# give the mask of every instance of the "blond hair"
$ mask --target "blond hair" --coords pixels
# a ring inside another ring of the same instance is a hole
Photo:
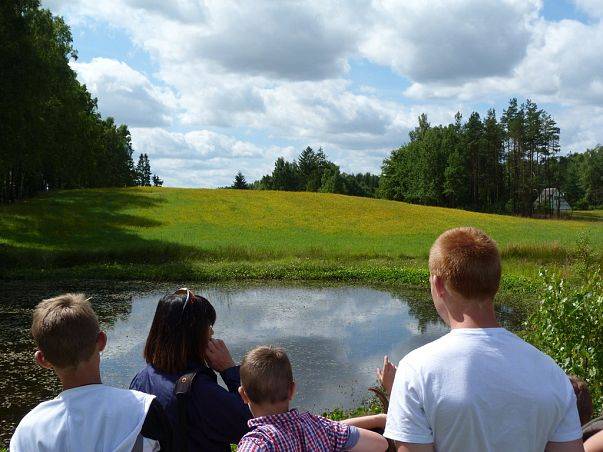
[[[257,404],[285,402],[288,399],[293,381],[292,368],[284,349],[270,346],[262,346],[249,351],[244,358],[240,370],[240,374],[241,384],[250,400]]]
[[[429,258],[429,270],[431,275],[441,277],[455,292],[468,299],[492,299],[499,289],[501,274],[501,261],[499,252],[495,241],[482,231],[472,227],[460,227],[446,231],[438,237],[431,248]]]
[[[31,333],[38,349],[42,351],[47,361],[57,368],[69,368],[76,367],[81,362],[86,361],[93,355],[100,330],[98,319],[90,303],[83,294],[76,294],[69,293],[52,298],[44,300],[38,304],[34,311],[32,324]]]

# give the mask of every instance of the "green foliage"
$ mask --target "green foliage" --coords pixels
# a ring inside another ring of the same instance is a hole
[[[603,281],[599,269],[588,265],[579,272],[582,281],[568,281],[553,272],[543,270],[541,274],[543,289],[542,300],[526,322],[525,339],[552,357],[569,374],[574,374],[584,379],[589,385],[595,407],[595,412],[600,412],[603,408],[603,348],[601,343],[603,336]]]
[[[298,170],[296,162],[289,162],[280,156],[275,163],[275,166],[271,176],[271,189],[275,190],[292,191],[300,190],[299,189]]]
[[[249,188],[249,186],[243,174],[239,171],[235,176],[234,182],[233,183],[232,188],[236,189],[240,189],[244,190]]]
[[[344,193],[344,180],[338,166],[332,164],[324,171],[321,182],[320,192],[327,193],[337,193],[339,194]]]
[[[378,194],[384,198],[420,204],[455,207],[472,210],[530,215],[534,213],[534,201],[544,188],[556,188],[566,195],[570,204],[579,207],[596,206],[603,201],[603,150],[601,146],[584,153],[558,157],[560,131],[552,117],[529,99],[520,106],[516,99],[511,99],[499,122],[494,110],[489,110],[483,119],[474,111],[464,125],[460,113],[455,116],[455,122],[446,126],[431,126],[423,113],[418,119],[419,125],[409,133],[410,141],[390,154],[383,163]],[[558,214],[553,208],[541,213],[549,215]]]
[[[154,174],[152,178],[153,186],[155,187],[159,187],[163,186],[163,182],[165,182],[155,174]]]
[[[382,413],[383,411],[381,406],[379,402],[376,398],[371,398],[363,403],[358,407],[350,410],[336,409],[326,412],[321,415],[335,421],[340,421],[351,418],[356,417]]]
[[[303,191],[344,194],[356,196],[375,197],[379,182],[379,176],[368,173],[348,174],[340,172],[340,167],[327,159],[321,147],[316,153],[311,147],[307,147],[300,154],[296,161],[290,162],[281,157],[276,160],[274,169],[271,175],[266,175],[252,184],[252,188],[262,190],[297,191]]]
[[[151,186],[151,169],[149,159],[147,153],[141,153],[135,171],[135,179],[136,185],[141,186]]]
[[[0,203],[12,202],[37,193],[55,189],[111,186],[120,187],[135,185],[137,175],[134,170],[130,133],[125,125],[117,126],[112,118],[102,119],[97,110],[96,100],[77,80],[75,72],[69,67],[69,61],[78,57],[73,47],[70,29],[60,17],[55,17],[47,10],[41,8],[37,0],[0,1],[0,77],[0,182]],[[150,171],[147,159],[142,185],[150,185]]]

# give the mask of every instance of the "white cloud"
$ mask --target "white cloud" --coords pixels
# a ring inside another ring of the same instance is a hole
[[[456,111],[484,110],[483,104],[498,105],[514,95],[553,105],[562,130],[562,143],[579,150],[602,141],[600,122],[603,97],[603,32],[601,2],[594,0],[574,0],[593,20],[587,24],[571,20],[548,22],[541,16],[542,0],[367,0],[290,2],[217,0],[176,0],[169,2],[154,0],[74,0],[67,2],[48,0],[43,3],[66,15],[69,23],[95,27],[101,24],[124,30],[135,46],[145,51],[158,69],[152,79],[125,63],[101,58],[72,65],[98,99],[101,112],[131,126],[137,152],[149,152],[153,165],[170,185],[216,186],[230,184],[235,171],[249,169],[248,180],[269,172],[275,158],[283,152],[291,158],[306,145],[324,146],[328,156],[346,171],[378,171],[384,155],[405,141],[419,114],[425,111],[433,123],[448,122]],[[395,101],[380,98],[379,86],[356,86],[349,81],[350,56],[386,66],[410,81],[403,98]],[[247,131],[278,143],[293,143],[296,149],[255,144],[240,131]],[[180,134],[173,130],[197,130]]]
[[[526,56],[509,76],[486,77],[461,83],[414,83],[404,93],[414,99],[455,97],[467,100],[482,100],[486,97],[510,96],[514,95],[534,98],[537,102],[555,102],[567,105],[587,104],[603,106],[603,22],[588,25],[574,20],[563,20],[559,22],[548,22],[541,19],[534,26],[534,36],[527,50]]]
[[[222,2],[212,2],[210,18],[191,50],[191,57],[203,60],[209,59],[228,72],[297,80],[319,80],[339,75],[347,68],[346,55],[355,48],[355,37],[352,30],[325,15],[325,10],[308,3],[286,2]]]
[[[95,58],[88,63],[72,62],[71,66],[76,72],[79,80],[86,85],[90,92],[98,98],[99,111],[106,116],[113,116],[118,122],[127,124],[132,127],[145,127],[166,126],[171,123],[171,113],[175,106],[175,99],[170,90],[160,88],[152,84],[146,76],[132,68],[127,63],[105,58]]]
[[[203,0],[171,0],[167,2],[163,0],[125,0],[125,4],[133,8],[146,10],[152,14],[156,14],[167,19],[185,23],[194,23],[206,20],[207,11]]]
[[[436,0],[427,2],[422,0],[390,0],[375,3],[377,19],[361,49],[363,54],[377,63],[391,67],[401,74],[419,82],[452,81],[456,82],[488,76],[508,74],[524,56],[531,36],[531,24],[539,7],[539,2],[520,0],[460,0],[454,1]]]
[[[581,152],[593,147],[598,144],[603,144],[603,136],[600,134],[603,129],[603,107],[599,106],[582,105],[569,108],[564,108],[557,112],[553,116],[557,121],[562,131],[560,136],[561,146],[564,153],[573,152]]]
[[[603,2],[600,0],[574,0],[577,6],[582,10],[592,17],[599,18],[603,18]]]
[[[199,186],[214,187],[231,185],[237,171],[242,170],[248,181],[252,181],[271,171],[273,163],[279,155],[292,160],[296,151],[292,148],[271,146],[264,148],[249,142],[240,140],[230,136],[207,130],[199,130],[186,133],[170,132],[161,128],[132,128],[133,146],[135,151],[148,153],[153,171],[163,178],[167,186]]]

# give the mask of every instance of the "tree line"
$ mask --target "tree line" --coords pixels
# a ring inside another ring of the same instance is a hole
[[[276,162],[272,173],[251,184],[240,184],[243,175],[239,173],[233,187],[292,191],[307,190],[383,198],[420,204],[458,208],[479,211],[527,215],[540,214],[551,215],[559,212],[562,196],[575,209],[584,209],[603,205],[603,146],[598,146],[585,152],[560,155],[559,128],[551,115],[530,100],[521,104],[513,97],[499,120],[494,109],[490,109],[483,118],[476,112],[471,113],[465,122],[458,112],[452,124],[431,126],[425,113],[418,117],[418,126],[409,133],[409,142],[394,151],[385,159],[379,176],[368,173],[352,175],[341,172],[338,166],[327,160],[322,148],[315,152],[309,146],[291,163],[280,157]],[[553,202],[553,190],[561,195]]]
[[[259,180],[249,184],[245,180],[244,175],[240,172],[236,175],[232,188],[245,189],[299,191],[306,191],[343,194],[368,197],[375,197],[379,184],[379,176],[368,173],[348,174],[340,170],[339,166],[328,160],[322,148],[315,151],[309,145],[297,158],[290,162],[281,157],[276,160],[272,173],[264,176]]]
[[[69,67],[69,61],[77,58],[70,30],[62,18],[53,16],[50,11],[40,8],[39,0],[12,0],[0,3],[0,146],[0,203],[11,202],[46,190],[95,187],[117,187],[152,184],[153,179],[147,154],[142,154],[135,168],[133,160],[133,152],[130,133],[126,125],[117,125],[111,117],[103,119],[97,109],[97,102],[82,84],[77,81],[75,72]],[[158,185],[162,181],[155,176],[155,181]]]
[[[552,116],[529,100],[520,105],[514,97],[498,120],[494,109],[490,109],[484,118],[474,111],[464,123],[460,113],[456,114],[454,124],[431,126],[424,114],[419,117],[419,124],[410,134],[410,141],[393,152],[383,163],[379,191],[381,197],[423,204],[444,206],[481,211],[531,215],[537,213],[550,213],[560,206],[544,201],[542,194],[555,189],[574,207],[585,208],[603,203],[603,148],[599,146],[582,154],[559,155],[560,150],[559,141],[560,130]]]

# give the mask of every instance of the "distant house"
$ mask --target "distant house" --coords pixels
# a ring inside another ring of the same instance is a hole
[[[564,195],[556,188],[544,188],[534,203],[534,211],[539,212],[565,214],[572,214],[572,209],[570,205],[564,197]]]

